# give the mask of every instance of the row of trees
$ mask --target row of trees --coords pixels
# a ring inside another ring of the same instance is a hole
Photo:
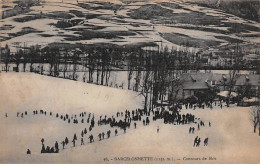
[[[70,47],[55,45],[41,49],[37,46],[28,47],[19,49],[16,53],[10,55],[10,52],[6,52],[2,59],[4,61],[7,72],[9,62],[15,62],[17,73],[19,70],[19,65],[23,63],[23,71],[25,71],[26,65],[30,63],[30,72],[36,71],[33,65],[37,63],[40,64],[37,72],[43,74],[44,69],[44,65],[48,64],[48,75],[56,77],[61,77],[61,72],[66,79],[69,71],[71,74],[71,79],[76,80],[78,79],[77,70],[78,72],[80,64],[88,71],[88,76],[84,75],[82,81],[92,83],[109,86],[110,72],[115,69],[127,71],[127,88],[136,91],[143,95],[145,100],[144,105],[145,110],[149,106],[151,109],[154,104],[158,104],[162,105],[166,98],[170,104],[177,107],[179,102],[178,97],[182,88],[184,80],[180,77],[182,73],[186,73],[191,69],[200,69],[201,64],[198,55],[184,50],[180,51],[173,50],[169,51],[167,47],[162,50],[152,51],[146,51],[140,48],[129,48],[102,46],[103,47],[79,45],[76,47]],[[229,105],[229,100],[235,85],[238,74],[239,60],[235,61],[236,65],[230,70],[228,81],[226,86],[229,92],[227,100],[227,105]],[[96,80],[94,82],[94,72]],[[241,93],[245,92],[242,88]],[[8,46],[6,46],[6,50],[8,50]]]

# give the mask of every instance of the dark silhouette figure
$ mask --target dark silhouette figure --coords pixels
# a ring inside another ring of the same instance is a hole
[[[68,138],[66,136],[65,141],[66,146],[69,142]]]
[[[42,153],[46,153],[46,150],[44,144],[42,144],[41,154]]]
[[[115,130],[115,135],[116,137],[118,132],[116,128]]]
[[[92,133],[89,137],[90,143],[94,142]]]
[[[136,123],[134,123],[134,126],[136,130]]]
[[[31,152],[28,148],[27,150],[27,154],[31,154]]]
[[[41,140],[42,146],[44,142],[44,141],[43,137]]]
[[[72,141],[74,148],[75,146],[75,139],[73,139]]]
[[[197,141],[197,143],[196,147],[199,147],[200,145],[201,140],[200,137]]]
[[[159,133],[159,126],[157,126],[157,133]]]
[[[46,149],[45,153],[50,153],[51,151],[49,146],[47,146]]]
[[[211,127],[211,122],[209,122],[209,127]]]
[[[207,137],[204,141],[204,146],[207,146],[208,144],[208,139]]]
[[[57,140],[55,143],[55,151],[58,152],[59,152],[59,146]]]
[[[64,142],[66,141],[62,141],[61,143],[63,147],[64,150],[64,148],[66,143]]]
[[[83,130],[82,129],[81,135],[83,138],[84,134]]]
[[[107,138],[110,138],[111,131],[109,131],[111,130],[107,131]]]
[[[81,145],[84,145],[84,140],[85,139],[81,138]]]
[[[196,136],[195,140],[194,138],[194,143],[193,147],[196,146],[198,140],[198,136]]]
[[[73,139],[73,140],[77,140],[77,137],[75,132]]]
[[[102,139],[104,139],[105,134],[106,133],[102,132]]]
[[[100,142],[101,139],[101,133],[98,134],[99,140]]]

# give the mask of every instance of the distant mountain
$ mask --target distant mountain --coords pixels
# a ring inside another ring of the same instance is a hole
[[[242,18],[255,21],[260,22],[260,1],[258,0],[212,0],[208,1],[200,0],[195,0],[191,1],[202,6],[219,9],[231,14],[233,14]]]

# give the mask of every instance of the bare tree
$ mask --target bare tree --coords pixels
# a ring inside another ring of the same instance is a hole
[[[10,61],[10,50],[7,44],[6,45],[5,47],[6,51],[4,55],[5,71],[7,72],[8,70],[8,65]]]
[[[69,50],[65,49],[65,53],[63,59],[64,59],[64,63],[63,66],[64,64],[63,71],[63,78],[66,78],[66,73],[68,70],[68,62],[69,56],[68,55],[68,51]]]
[[[15,55],[16,71],[17,72],[19,72],[19,65],[21,62],[21,58],[23,55],[23,51],[20,49]]]
[[[153,82],[152,84],[153,79],[152,78],[153,76],[152,71],[148,70],[144,71],[143,72],[142,79],[140,83],[139,81],[139,85],[141,89],[140,94],[144,96],[145,99],[144,104],[144,110],[147,110],[148,100],[149,94],[151,95],[152,86]]]
[[[228,86],[228,92],[227,99],[226,104],[227,102],[227,107],[229,107],[230,100],[232,91],[233,90],[235,85],[238,78],[238,75],[239,71],[234,68],[235,69],[233,69],[229,71]]]
[[[258,106],[254,106],[254,108],[253,106],[249,112],[250,116],[249,114],[250,118],[250,120],[253,125],[254,134],[255,132],[256,134],[256,130],[258,123],[259,125],[259,117],[260,107]]]

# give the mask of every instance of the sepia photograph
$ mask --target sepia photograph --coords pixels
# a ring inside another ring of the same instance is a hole
[[[260,164],[260,0],[55,0],[0,0],[0,164]]]

